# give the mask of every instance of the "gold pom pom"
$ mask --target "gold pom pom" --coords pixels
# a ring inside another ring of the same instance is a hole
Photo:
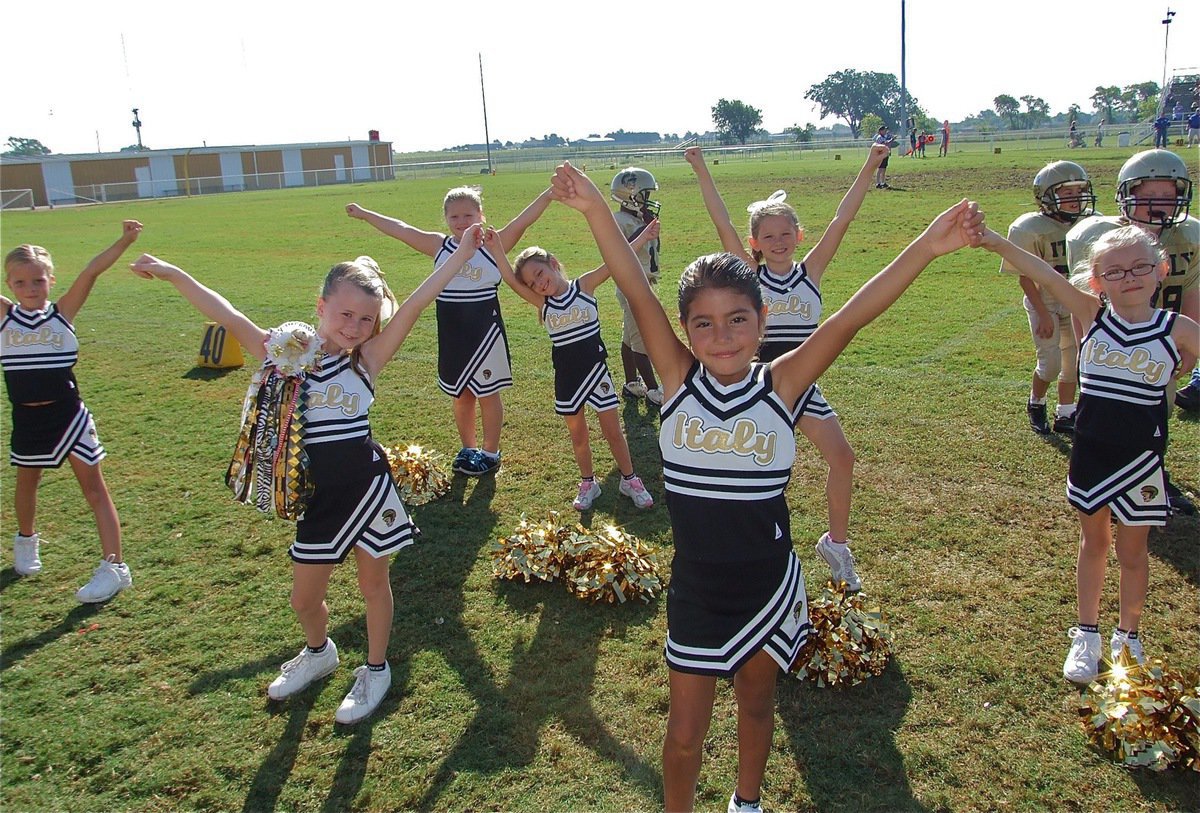
[[[414,444],[406,446],[384,447],[393,478],[404,502],[412,506],[423,505],[446,494],[450,487],[450,479],[437,462],[438,455]]]
[[[867,605],[867,596],[862,592],[846,594],[844,583],[836,585],[828,581],[819,597],[808,604],[812,628],[790,671],[799,679],[809,679],[819,687],[856,685],[871,676],[882,674],[889,660],[892,636],[879,608]]]
[[[1126,650],[1110,672],[1091,684],[1081,696],[1079,709],[1085,729],[1091,741],[1125,766],[1149,768],[1158,771],[1179,766],[1200,773],[1200,672],[1183,673],[1168,667],[1159,659],[1140,666],[1129,657]]]
[[[648,602],[663,588],[655,550],[637,538],[611,525],[597,533],[577,524],[560,524],[559,513],[551,511],[542,522],[530,522],[524,515],[512,535],[501,538],[491,545],[494,575],[500,579],[549,582],[561,578],[569,591],[581,599],[597,602],[623,603],[634,596]]]

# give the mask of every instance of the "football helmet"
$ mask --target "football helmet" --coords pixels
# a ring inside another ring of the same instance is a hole
[[[611,184],[611,197],[625,208],[638,213],[648,212],[657,218],[660,208],[659,202],[650,199],[650,193],[658,188],[655,178],[649,171],[638,167],[628,167],[615,174]]]
[[[1118,174],[1118,185],[1116,198],[1121,214],[1128,220],[1154,226],[1167,227],[1181,224],[1188,216],[1192,194],[1192,185],[1186,164],[1175,152],[1162,149],[1154,149],[1137,153],[1125,162]],[[1156,198],[1140,197],[1136,190],[1141,183],[1150,180],[1169,180],[1174,182],[1176,193],[1174,197]],[[1138,205],[1145,207],[1148,219],[1141,219],[1134,216],[1133,212]]]
[[[1079,164],[1068,161],[1057,161],[1047,165],[1036,174],[1033,183],[1034,194],[1042,213],[1068,223],[1095,213],[1096,198],[1088,174]],[[1078,211],[1069,211],[1062,208],[1064,204],[1078,202]]]

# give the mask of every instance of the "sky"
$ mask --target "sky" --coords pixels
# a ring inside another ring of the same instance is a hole
[[[740,100],[763,110],[763,124],[772,133],[795,124],[832,125],[804,95],[809,87],[843,68],[901,74],[901,0],[771,0],[749,4],[554,2],[535,0],[383,3],[366,0],[341,5],[249,0],[195,3],[52,0],[7,4],[0,97],[0,137],[36,138],[56,153],[114,151],[137,142],[131,109],[139,108],[143,144],[151,148],[363,140],[373,128],[400,153],[484,142],[479,63],[482,54],[490,140],[517,141],[553,133],[571,139],[620,129],[679,133],[712,130],[711,107],[721,98]],[[1166,2],[1095,0],[906,0],[906,77],[909,91],[932,117],[956,121],[990,107],[996,94],[1041,96],[1056,114],[1075,102],[1088,112],[1095,87],[1163,80],[1165,33],[1169,31],[1167,70],[1200,69],[1200,0],[1176,0],[1172,25],[1164,26]]]

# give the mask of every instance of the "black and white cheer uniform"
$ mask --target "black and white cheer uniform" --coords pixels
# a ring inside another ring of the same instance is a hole
[[[73,372],[78,356],[79,345],[73,327],[51,302],[44,310],[29,311],[14,303],[0,323],[0,364],[3,368],[8,397],[12,403],[12,431],[10,447],[11,465],[33,468],[57,468],[71,455],[90,465],[96,465],[106,454],[97,434],[93,417],[81,400]]]
[[[768,364],[754,364],[744,380],[725,387],[711,378],[697,361],[678,393],[663,405],[660,441],[667,503],[672,523],[675,551],[668,597],[668,633],[665,656],[671,669],[695,674],[730,676],[764,647],[783,670],[788,669],[811,628],[800,562],[793,551],[788,510],[784,496],[795,455],[793,410],[774,393]]]
[[[1080,389],[1066,495],[1073,506],[1090,515],[1106,504],[1125,525],[1164,525],[1168,515],[1163,459],[1166,446],[1168,409],[1165,393],[1181,359],[1170,333],[1177,314],[1157,309],[1148,322],[1128,323],[1107,306],[1101,309],[1081,345],[1079,365]]]
[[[468,387],[475,396],[492,395],[512,385],[511,359],[497,292],[501,277],[495,260],[481,247],[435,299],[438,330],[438,383],[442,390],[453,397],[459,397]],[[447,235],[434,261],[435,270],[445,263],[458,247],[458,241]]]
[[[296,539],[289,552],[294,561],[311,564],[341,563],[356,544],[376,558],[393,553],[414,542],[415,527],[407,514],[393,480],[384,451],[371,437],[368,413],[374,398],[374,389],[362,367],[355,369],[349,355],[325,356],[318,370],[307,375],[302,388],[306,408],[303,438],[314,489],[305,511],[297,522]]]
[[[618,398],[606,363],[607,351],[600,334],[597,300],[580,289],[578,280],[572,280],[563,295],[544,298],[541,316],[552,343],[552,358],[555,375],[555,410],[560,416],[578,413],[586,402],[598,412],[617,408]]]
[[[764,338],[759,350],[759,361],[769,363],[785,353],[799,346],[816,331],[822,311],[822,301],[819,289],[810,279],[803,263],[793,263],[790,273],[781,277],[771,272],[765,263],[758,266],[758,276],[764,304],[768,311]],[[798,406],[798,417],[809,415],[822,420],[837,416],[823,396],[815,381],[802,397]]]

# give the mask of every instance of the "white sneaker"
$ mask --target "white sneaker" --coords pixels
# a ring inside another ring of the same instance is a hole
[[[1063,666],[1063,675],[1070,682],[1083,685],[1090,684],[1098,676],[1101,645],[1099,632],[1086,632],[1073,626],[1067,633],[1073,641]]]
[[[331,639],[327,639],[327,647],[320,653],[312,653],[306,645],[296,657],[282,664],[280,674],[267,688],[268,695],[271,699],[280,700],[305,689],[312,683],[330,674],[337,668],[339,661],[336,645]]]
[[[1127,633],[1114,630],[1110,640],[1111,663],[1116,664],[1120,662],[1120,657],[1123,648],[1128,648],[1129,656],[1140,665],[1145,664],[1146,659],[1141,640],[1129,638]]]
[[[630,498],[638,509],[648,509],[654,505],[654,501],[651,494],[645,487],[640,477],[634,476],[628,479],[622,478],[620,482],[619,489],[620,493]]]
[[[862,581],[855,569],[854,559],[847,543],[839,544],[832,541],[830,535],[826,531],[815,545],[815,550],[826,562],[830,566],[832,578],[835,584],[841,582],[845,583],[847,591],[858,591],[862,589]]]
[[[626,382],[622,388],[622,393],[625,397],[637,399],[646,397],[647,393],[647,389],[644,383],[639,379]]]
[[[653,389],[647,389],[645,395],[647,401],[656,406],[661,406],[664,400],[663,393],[661,388],[655,388]]]
[[[594,480],[581,480],[578,489],[578,493],[573,502],[573,507],[579,511],[585,511],[590,509],[593,505],[595,499],[599,497],[601,493],[601,488],[598,482]]]
[[[14,536],[13,550],[14,554],[14,571],[21,576],[28,576],[37,575],[41,570],[39,547],[40,539],[36,532],[29,536],[24,536],[18,533]]]
[[[372,714],[386,695],[390,687],[391,681],[390,667],[386,663],[383,671],[372,671],[365,665],[354,669],[356,682],[335,713],[335,721],[342,724],[356,723]]]
[[[738,804],[735,792],[730,798],[727,808],[727,813],[762,813],[761,802],[756,802],[752,804],[744,803]]]
[[[103,559],[94,571],[91,580],[74,594],[80,603],[99,603],[104,602],[116,596],[119,592],[132,586],[132,580],[131,571],[125,563],[115,563],[115,555],[111,554]]]

